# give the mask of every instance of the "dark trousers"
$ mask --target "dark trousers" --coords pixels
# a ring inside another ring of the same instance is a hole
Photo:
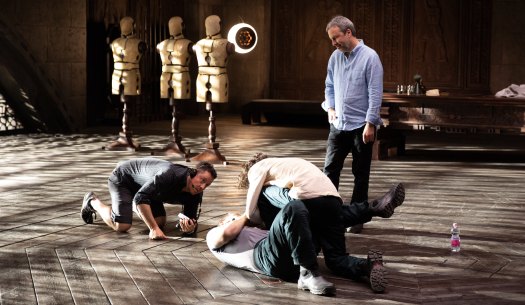
[[[266,226],[266,227],[270,227],[276,216],[285,205],[293,200],[295,200],[288,195],[289,189],[276,186],[265,186],[261,191],[261,193],[258,199],[258,208],[262,219]],[[345,203],[341,205],[341,214],[336,216],[332,215],[314,215],[314,218],[334,218],[339,217],[345,228],[351,226],[368,222],[372,219],[373,215],[369,208],[369,203],[365,201],[363,202]],[[306,204],[310,203],[310,200],[302,200]],[[308,204],[306,208],[310,208]],[[319,197],[322,198],[329,198],[327,197]]]
[[[351,256],[346,251],[346,246],[344,233],[346,227],[356,224],[367,222],[371,220],[372,214],[369,210],[367,202],[358,203],[350,205],[343,205],[339,197],[325,196],[316,198],[299,200],[292,200],[288,195],[288,189],[282,188],[275,186],[268,186],[263,188],[258,201],[258,208],[265,223],[272,223],[271,228],[281,221],[282,211],[288,208],[291,203],[302,202],[308,211],[309,219],[305,226],[309,226],[312,238],[312,241],[316,254],[322,249],[325,258],[325,262],[328,268],[336,274],[349,278],[355,279],[366,274],[367,260]]]
[[[368,200],[368,193],[370,172],[373,147],[373,142],[365,144],[362,139],[364,126],[360,128],[350,131],[339,130],[331,124],[330,131],[327,142],[327,149],[324,167],[324,172],[334,184],[337,189],[339,188],[340,175],[344,166],[344,162],[349,153],[352,152],[352,171],[354,178],[354,186],[351,201],[351,203],[358,202],[363,202]]]
[[[298,200],[290,202],[281,210],[277,214],[269,230],[268,237],[260,241],[256,246],[254,250],[254,258],[257,268],[269,275],[289,281],[294,281],[298,279],[299,275],[299,265],[309,269],[316,269],[317,265],[317,253],[315,250],[309,223],[309,213],[304,204]]]

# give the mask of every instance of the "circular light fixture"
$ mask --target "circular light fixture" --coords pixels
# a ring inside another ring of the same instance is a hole
[[[235,25],[229,30],[227,38],[229,42],[233,43],[235,46],[235,52],[243,54],[250,52],[254,49],[256,45],[258,40],[256,31],[251,25],[244,23],[240,23]]]

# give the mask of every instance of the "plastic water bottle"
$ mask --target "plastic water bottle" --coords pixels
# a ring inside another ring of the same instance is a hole
[[[453,223],[452,225],[451,232],[451,236],[450,240],[451,250],[453,252],[459,252],[460,250],[460,243],[461,245],[460,237],[460,233],[459,226],[457,223]]]

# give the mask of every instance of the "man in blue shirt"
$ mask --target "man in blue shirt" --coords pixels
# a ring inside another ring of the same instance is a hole
[[[338,189],[340,174],[347,156],[351,151],[352,155],[352,172],[354,176],[354,186],[351,203],[367,201],[373,144],[376,138],[376,128],[382,124],[380,117],[383,87],[383,69],[378,54],[372,49],[365,45],[363,41],[356,38],[356,33],[354,25],[348,18],[341,16],[336,16],[327,25],[326,30],[333,46],[337,48],[332,54],[328,62],[327,73],[325,84],[325,100],[322,105],[323,109],[327,112],[330,125],[330,131],[327,142],[327,150],[325,159],[324,172]],[[358,233],[362,230],[362,225],[352,227],[352,232]]]

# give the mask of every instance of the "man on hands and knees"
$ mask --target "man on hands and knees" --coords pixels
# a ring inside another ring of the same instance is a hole
[[[216,179],[217,174],[213,166],[207,162],[200,162],[193,168],[156,158],[138,158],[120,162],[107,180],[112,202],[111,206],[105,205],[92,191],[85,194],[80,214],[84,222],[88,224],[93,223],[93,217],[98,213],[109,227],[118,232],[126,232],[131,228],[133,210],[143,220],[150,230],[149,239],[165,239],[166,237],[162,229],[166,222],[166,212],[163,203],[183,204],[183,212],[188,218],[181,218],[179,223],[181,231],[185,234],[191,234],[195,232],[204,190]]]

